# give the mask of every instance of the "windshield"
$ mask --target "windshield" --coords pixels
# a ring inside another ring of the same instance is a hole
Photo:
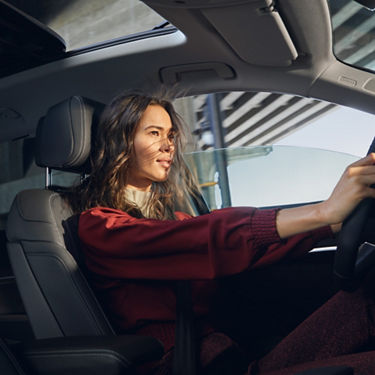
[[[98,43],[140,32],[150,30],[166,21],[142,2],[138,0],[58,0],[52,1],[48,0],[26,1],[8,0],[9,3],[24,12],[30,15],[53,30],[63,38],[67,46],[67,50],[72,50],[88,46],[92,44]]]
[[[259,207],[288,205],[319,201],[327,199],[344,170],[348,165],[357,160],[357,156],[314,148],[286,146],[255,146],[249,147],[222,149],[190,153],[184,156],[190,168],[197,177],[203,194],[211,210],[231,206],[252,206]]]
[[[328,0],[330,8],[333,34],[333,49],[336,57],[346,63],[359,67],[375,71],[375,13],[356,2],[352,0]]]

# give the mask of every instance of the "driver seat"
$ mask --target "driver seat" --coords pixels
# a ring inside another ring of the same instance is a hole
[[[15,198],[8,217],[6,232],[8,240],[7,248],[15,277],[34,335],[38,339],[69,336],[88,336],[115,335],[114,331],[107,319],[93,293],[82,271],[84,267],[80,258],[79,241],[77,233],[78,217],[74,216],[69,206],[58,192],[48,188],[21,191]],[[38,125],[36,137],[36,163],[42,167],[46,167],[48,178],[51,168],[80,174],[89,172],[88,161],[91,145],[91,131],[94,127],[104,106],[99,103],[78,96],[73,96],[49,109],[45,117]]]

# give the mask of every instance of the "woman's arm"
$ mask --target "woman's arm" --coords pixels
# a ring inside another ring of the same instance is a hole
[[[375,189],[370,186],[375,183],[375,153],[371,153],[366,157],[350,165],[344,172],[331,195],[327,200],[320,203],[293,208],[280,210],[277,217],[276,226],[278,232],[281,238],[286,238],[296,234],[301,233],[327,225],[331,225],[333,231],[337,231],[344,220],[363,199],[369,197],[375,198]]]
[[[254,266],[258,267],[271,264],[285,258],[298,256],[307,252],[320,240],[331,236],[332,232],[327,227],[294,236],[281,242],[276,230],[276,209],[260,210],[246,207],[228,208],[214,211],[209,214],[188,218],[182,221],[145,219],[134,218],[122,211],[101,207],[97,207],[81,213],[79,223],[79,233],[87,267],[94,274],[112,278],[169,280],[186,279],[212,279],[217,277],[236,274]]]

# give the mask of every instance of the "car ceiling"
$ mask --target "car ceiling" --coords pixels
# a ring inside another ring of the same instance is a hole
[[[321,99],[375,113],[373,85],[369,85],[373,78],[369,72],[359,70],[337,61],[332,52],[331,26],[328,6],[325,0],[278,0],[274,9],[271,0],[184,0],[145,0],[144,2],[172,23],[179,30],[169,29],[159,31],[155,37],[132,38],[132,42],[111,44],[105,47],[65,55],[56,61],[5,77],[0,80],[0,141],[34,134],[37,123],[50,106],[69,96],[79,94],[105,103],[118,93],[127,88],[141,88],[153,90],[163,84],[174,89],[180,95],[184,95],[220,91],[264,91],[281,92]]]

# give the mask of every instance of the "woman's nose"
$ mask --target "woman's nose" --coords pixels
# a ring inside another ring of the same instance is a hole
[[[173,150],[174,145],[172,140],[170,138],[166,137],[161,142],[161,144],[160,149],[165,152],[169,152],[169,151]]]

